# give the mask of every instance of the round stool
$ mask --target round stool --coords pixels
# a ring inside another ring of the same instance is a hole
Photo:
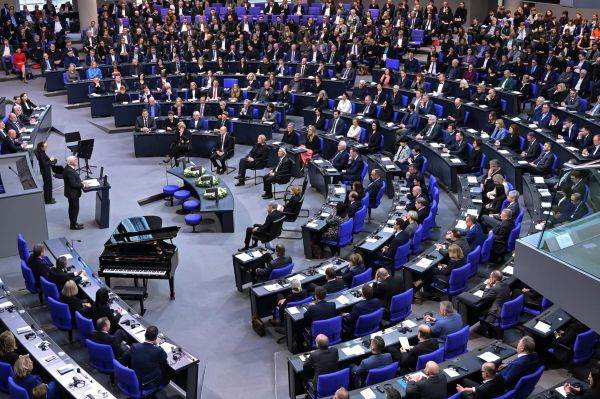
[[[169,199],[170,201],[172,207],[173,205],[173,195],[179,190],[179,186],[175,185],[165,185],[163,188],[163,193],[165,197],[165,199]]]
[[[179,214],[182,214],[186,212],[183,208],[183,203],[188,199],[192,196],[191,195],[190,191],[186,190],[177,190],[173,195],[174,198],[181,202],[182,206],[182,208],[176,212]]]
[[[201,223],[202,219],[202,215],[200,214],[187,214],[184,219],[186,224],[192,226],[194,234],[196,232],[195,227]]]
[[[183,209],[186,211],[192,211],[200,207],[200,203],[198,200],[194,199],[187,199],[183,204]]]

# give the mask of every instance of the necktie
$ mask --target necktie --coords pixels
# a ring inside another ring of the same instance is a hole
[[[592,115],[594,116],[599,110],[600,112],[600,103],[599,103],[597,104],[596,104],[591,112],[591,116]]]
[[[339,120],[339,118],[337,118],[334,123],[331,133],[335,134],[337,125]]]
[[[224,147],[225,135],[223,135],[222,138],[221,151],[223,151]]]
[[[366,106],[363,113],[365,115],[367,115],[369,111],[370,105],[370,104]]]
[[[597,154],[600,147],[598,144],[596,147],[595,145],[595,151],[594,149],[593,155],[596,155]]]
[[[346,67],[343,77],[345,80],[348,76],[349,69],[347,68]]]
[[[305,70],[305,65],[302,65],[301,70],[301,76],[304,76]]]
[[[144,118],[144,122],[143,127],[147,127],[147,118]]]
[[[204,104],[201,104],[200,109],[200,116],[203,117],[204,115]]]
[[[213,98],[216,99],[217,97],[217,90],[215,87],[213,90]]]
[[[428,132],[427,134],[428,138],[431,134],[435,125],[431,125],[431,127],[430,127]]]

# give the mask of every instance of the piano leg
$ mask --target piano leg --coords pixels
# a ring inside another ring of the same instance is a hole
[[[169,278],[170,298],[172,300],[176,299],[175,298],[174,281],[174,277],[170,277],[172,278]]]
[[[104,277],[106,285],[109,287],[110,287],[111,283],[110,278],[109,276],[106,276]]]
[[[138,287],[138,278],[134,278],[134,286],[137,287]]]

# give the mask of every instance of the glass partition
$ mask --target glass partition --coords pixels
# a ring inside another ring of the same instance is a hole
[[[600,161],[595,161],[581,165],[564,164],[550,206],[545,212],[544,226],[537,247],[552,256],[600,279]]]

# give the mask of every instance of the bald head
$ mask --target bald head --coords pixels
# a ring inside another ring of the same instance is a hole
[[[73,156],[69,156],[68,158],[67,156],[66,162],[69,166],[76,167],[77,165],[77,157]]]
[[[327,336],[323,334],[318,334],[315,341],[316,341],[317,347],[320,349],[327,349],[329,344],[329,340]]]
[[[424,371],[424,372],[427,376],[431,376],[439,374],[439,367],[437,363],[433,361],[428,361],[426,364]]]

